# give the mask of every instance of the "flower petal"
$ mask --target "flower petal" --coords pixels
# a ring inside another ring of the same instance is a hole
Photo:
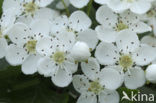
[[[76,63],[75,62],[74,58],[72,58],[72,56],[70,54],[66,56],[66,60],[64,62],[64,66],[67,70],[68,69],[73,73],[75,73],[76,72],[78,68],[78,64]]]
[[[56,20],[52,21],[51,29],[51,33],[54,34],[58,34],[63,31],[67,31],[67,28],[66,28],[68,24],[68,20],[67,16],[63,15],[64,16],[60,16],[54,19]]]
[[[94,0],[96,3],[101,4],[106,4],[110,1],[108,0]]]
[[[29,34],[31,34],[29,29],[28,26],[22,23],[17,23],[9,30],[8,35],[12,42],[17,44],[18,45],[23,45],[27,42]]]
[[[135,13],[138,14],[143,14],[147,12],[151,7],[151,1],[145,0],[141,0],[134,2],[133,5],[132,4],[130,10]]]
[[[102,103],[119,103],[120,97],[119,99],[119,95],[117,91],[113,91],[105,89],[104,91],[99,94],[99,102]]]
[[[27,75],[31,74],[35,74],[33,73],[37,72],[37,68],[38,62],[40,58],[40,56],[38,55],[31,55],[23,62],[22,67],[22,72]]]
[[[39,33],[45,36],[48,36],[50,33],[51,26],[51,22],[48,20],[41,19],[39,20],[33,20],[31,24],[30,23],[30,27],[33,33],[35,34],[39,34]],[[43,27],[43,25],[44,25],[44,26]]]
[[[105,86],[106,89],[114,90],[121,86],[121,84],[123,80],[123,78],[121,74],[118,74],[120,73],[116,70],[111,68],[112,67],[107,67],[103,69],[102,68],[100,75],[100,83]]]
[[[108,6],[114,11],[120,13],[118,12],[123,12],[124,11],[130,7],[130,3],[129,3],[125,1],[124,2],[120,0],[110,0],[110,3],[109,1]]]
[[[37,4],[41,7],[45,7],[52,3],[54,0],[35,0],[36,4]]]
[[[55,85],[59,87],[67,87],[72,81],[72,76],[71,72],[66,70],[62,67],[62,69],[60,66],[59,68],[56,72],[55,75],[52,75],[52,80]]]
[[[118,36],[117,32],[110,28],[104,27],[106,26],[100,25],[102,26],[97,26],[95,30],[96,30],[98,39],[99,39],[104,42],[110,43],[115,42],[116,37]]]
[[[77,41],[82,41],[88,44],[89,47],[93,50],[94,50],[98,42],[97,35],[95,31],[91,29],[87,29],[89,30],[86,30],[77,34],[78,35],[77,39],[79,40]]]
[[[139,65],[143,66],[148,64],[154,60],[156,56],[155,51],[155,49],[150,46],[143,44],[145,45],[142,45],[136,50],[135,51],[132,55],[132,57],[134,61],[137,65]]]
[[[57,69],[58,68],[53,61],[54,60],[52,60],[49,58],[44,58],[40,59],[40,60],[38,64],[38,71],[40,74],[46,76],[44,77],[49,77],[53,75],[51,74],[55,74],[54,73]]]
[[[58,41],[53,38],[47,37],[46,37],[41,39],[37,42],[36,47],[36,51],[40,54],[44,56],[51,56],[52,54],[52,52],[54,52],[56,48],[57,42]]]
[[[89,87],[90,86],[89,81],[87,77],[83,75],[74,75],[73,78],[73,85],[77,92],[78,90],[79,93],[86,92],[87,92],[87,91]]]
[[[130,89],[136,89],[144,85],[146,80],[145,79],[145,74],[143,70],[139,67],[135,67],[135,68],[130,69],[130,72],[127,71],[125,74],[125,86]]]
[[[151,82],[154,83],[156,83],[156,64],[153,64],[149,66],[148,67],[146,70],[146,79]]]
[[[97,103],[97,98],[95,94],[91,93],[83,93],[85,94],[81,94],[81,95],[78,99],[77,103]]]
[[[148,35],[146,36],[145,36],[141,39],[141,43],[146,44],[153,47],[156,47],[156,38]]]
[[[16,9],[15,10],[11,12],[15,12],[17,13],[13,13],[18,15],[21,14],[21,10],[20,7],[21,9],[20,3],[23,1],[19,0],[4,0],[2,8],[3,8],[3,12],[4,12],[9,9],[12,8]]]
[[[137,34],[129,30],[124,30],[122,31],[121,31],[116,39],[116,43],[118,48],[119,48],[120,52],[127,53],[132,52],[139,47],[139,40]]]
[[[17,45],[12,44],[8,46],[6,53],[6,59],[10,64],[14,66],[19,65],[21,65],[28,56],[27,52],[21,47],[22,48],[15,46]]]
[[[74,39],[76,38],[74,33],[72,32],[63,31],[55,36],[57,37],[57,38],[59,42],[59,45],[62,45],[64,49],[64,51],[68,51],[72,48],[75,43],[76,40]],[[62,40],[62,38],[63,38],[63,39]]]
[[[48,8],[41,8],[35,13],[34,18],[34,19],[38,19],[51,20],[51,21],[57,17],[58,17],[59,13],[56,11],[52,9]]]
[[[90,80],[95,81],[98,77],[99,74],[98,74],[100,71],[100,66],[96,59],[91,57],[88,59],[88,62],[83,62],[81,63],[81,67],[83,72]]]
[[[100,64],[107,65],[111,65],[116,63],[116,62],[119,58],[119,53],[117,47],[116,49],[116,45],[115,47],[114,45],[110,43],[105,43],[103,42],[99,44],[96,49],[95,56],[100,63]]]
[[[70,0],[70,2],[73,6],[77,8],[81,8],[87,5],[89,1],[90,0],[81,1],[83,0]]]
[[[116,14],[109,8],[105,5],[100,7],[99,7],[96,13],[96,20],[101,24],[105,25],[105,27],[110,28],[116,27],[115,26],[117,22],[117,14]]]
[[[142,33],[150,31],[152,31],[152,28],[146,24],[142,22],[138,22],[138,23],[131,25],[131,27],[129,29],[137,33]]]
[[[91,26],[92,22],[90,18],[82,11],[76,11],[74,12],[73,12],[69,18],[69,27],[73,29],[73,30],[78,32],[83,31],[87,29]]]

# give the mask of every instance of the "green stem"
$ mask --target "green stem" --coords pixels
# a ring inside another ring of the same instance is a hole
[[[65,0],[62,0],[62,2],[65,8],[67,16],[70,16],[70,14],[69,10],[64,1]]]
[[[92,7],[93,0],[90,0],[89,4],[88,5],[87,15],[90,16],[91,7]]]

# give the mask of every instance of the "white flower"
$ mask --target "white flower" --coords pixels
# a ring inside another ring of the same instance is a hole
[[[4,10],[10,8],[14,7],[16,12],[15,14],[20,15],[23,13],[28,16],[30,15],[33,16],[40,8],[48,6],[49,4],[53,2],[53,0],[4,0],[3,5],[3,11],[6,11]]]
[[[96,29],[98,36],[99,39],[105,42],[114,42],[116,38],[119,35],[117,34],[123,30],[127,29],[137,33],[142,33],[153,30],[151,29],[152,28],[140,20],[140,16],[137,15],[129,11],[126,11],[120,14],[118,14],[114,13],[111,9],[104,5],[105,6],[102,6],[97,10],[96,15],[96,20],[102,25],[97,26]]]
[[[96,46],[98,41],[96,32],[93,30],[88,28],[91,26],[91,21],[89,17],[82,11],[76,11],[74,12],[73,12],[69,18],[66,16],[61,16],[57,18],[52,22],[52,26],[51,30],[52,34],[58,34],[65,31],[67,32],[71,32],[75,34],[76,36],[76,40],[78,41],[82,41],[87,43],[90,49],[94,50]]]
[[[100,71],[100,66],[96,59],[94,58],[89,58],[88,63],[82,63],[81,66],[83,71],[86,76],[82,75],[75,75],[73,78],[73,83],[74,87],[81,95],[78,99],[77,103],[119,103],[119,94],[114,90],[117,89],[120,85],[121,87],[122,79],[122,78],[118,71],[109,67],[104,68],[101,70]],[[97,98],[98,96],[98,100]]]
[[[8,45],[7,40],[5,38],[7,35],[8,30],[12,27],[15,21],[16,17],[13,10],[15,9],[13,8],[9,9],[8,9],[3,12],[0,23],[0,58],[3,58],[5,56],[7,47]]]
[[[156,64],[153,64],[149,66],[148,67],[146,70],[146,79],[151,82],[154,83],[156,83]]]
[[[45,28],[38,26],[33,26],[33,24],[36,25],[34,22],[31,26],[31,28],[26,25],[22,23],[17,23],[9,30],[8,35],[10,39],[13,43],[12,45],[11,43],[7,49],[6,55],[6,59],[10,64],[14,66],[23,64],[22,65],[22,70],[24,74],[32,74],[36,72],[37,70],[37,65],[40,58],[40,56],[37,52],[36,49],[36,45],[38,41],[39,40],[45,36],[49,35],[47,34],[42,34],[48,29],[42,30]]]
[[[122,69],[120,71],[122,75],[122,73],[121,71],[125,72],[124,75],[124,79],[126,87],[130,89],[135,89],[144,85],[145,81],[145,76],[144,72],[141,68],[141,66],[143,66],[147,65],[154,60],[156,56],[155,53],[155,49],[150,46],[144,44],[140,44],[140,43],[136,34],[137,33],[132,32],[128,30],[125,30],[121,32],[120,33],[116,39],[116,40],[115,44],[107,43],[102,42],[102,43],[99,44],[96,50],[95,55],[99,62],[104,65],[111,65],[115,66],[114,68]]]
[[[74,58],[71,57],[70,52],[69,52],[73,45],[74,45],[75,41],[75,35],[72,33],[66,32],[61,33],[63,34],[58,34],[57,36],[51,37],[47,37],[40,40],[37,44],[37,50],[40,54],[44,56],[45,57],[41,59],[38,66],[38,72],[46,77],[47,77],[51,76],[54,84],[60,87],[65,87],[69,85],[71,83],[72,79],[72,73],[76,72],[77,70],[77,65],[75,62]]]
[[[88,46],[85,42],[81,42],[79,41],[77,42],[76,42],[71,51],[71,54],[76,61],[81,61],[79,62],[83,61],[87,61],[88,59],[91,55],[90,50]]]
[[[128,9],[129,9],[133,12],[139,14],[143,14],[147,12],[151,7],[152,1],[155,1],[153,0],[108,0],[107,3],[107,4],[113,11],[118,12],[122,12]]]

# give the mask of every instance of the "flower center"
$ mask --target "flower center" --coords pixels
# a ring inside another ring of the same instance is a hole
[[[124,24],[123,22],[119,22],[116,26],[116,30],[119,31],[126,29],[130,28],[127,26],[129,25]]]
[[[100,85],[101,84],[97,81],[92,82],[90,84],[90,88],[89,86],[88,90],[96,94],[99,94],[103,89],[104,91],[104,87]]]
[[[38,8],[38,7],[34,2],[31,2],[27,3],[23,5],[26,13],[29,13],[34,14],[34,13]]]
[[[128,71],[126,70],[131,67],[133,65],[133,61],[131,57],[132,56],[126,55],[124,55],[120,57],[119,61],[119,65],[123,67],[124,71]]]
[[[55,62],[57,62],[59,64],[63,63],[65,59],[64,52],[56,52],[53,57]]]
[[[27,42],[26,45],[26,50],[30,53],[35,53],[36,51],[36,45],[37,41],[35,40],[31,40]]]

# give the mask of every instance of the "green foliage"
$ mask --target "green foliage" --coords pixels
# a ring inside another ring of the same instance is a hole
[[[42,77],[37,74],[31,76],[27,76],[22,73],[20,69],[20,67],[10,67],[2,71],[0,71],[0,103],[37,103],[68,103],[68,99],[69,97],[67,93],[68,92],[61,92],[58,90],[53,86],[51,81],[50,78],[46,78]]]

